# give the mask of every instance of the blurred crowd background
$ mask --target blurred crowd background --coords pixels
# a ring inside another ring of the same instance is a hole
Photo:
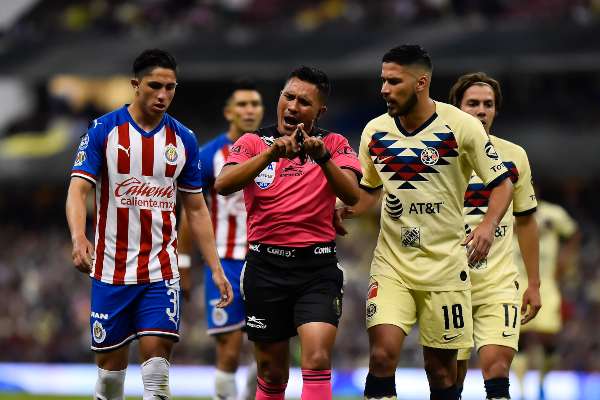
[[[600,206],[600,40],[600,0],[379,0],[316,0],[299,2],[279,0],[134,0],[48,1],[24,0],[7,4],[0,18],[0,98],[4,99],[0,114],[0,294],[0,361],[89,362],[89,279],[71,266],[70,239],[64,215],[64,203],[73,154],[90,121],[130,100],[129,76],[131,61],[144,48],[161,47],[174,53],[180,63],[180,84],[170,113],[194,130],[201,144],[227,128],[221,112],[229,82],[242,76],[256,79],[266,107],[265,125],[275,121],[275,103],[288,71],[301,63],[323,68],[333,80],[333,93],[322,126],[345,134],[356,148],[364,124],[386,110],[379,94],[380,57],[387,49],[401,43],[419,43],[429,50],[434,63],[432,97],[444,101],[454,80],[463,73],[482,70],[501,80],[505,102],[494,128],[495,134],[521,144],[528,152],[541,198],[563,205],[578,222],[582,237],[580,256],[562,280],[564,328],[560,334],[560,369],[600,372]],[[368,343],[364,327],[364,299],[371,256],[378,232],[378,213],[349,222],[350,235],[339,240],[340,257],[348,278],[334,364],[338,368],[366,367]],[[174,363],[209,364],[214,361],[213,341],[205,334],[201,262],[197,257],[193,268],[195,286],[190,300],[183,307],[182,340],[175,350]],[[411,334],[401,360],[401,366],[422,366],[422,359],[415,333]]]

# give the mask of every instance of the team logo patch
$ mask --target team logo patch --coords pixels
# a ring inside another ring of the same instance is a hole
[[[82,136],[79,146],[79,150],[85,150],[88,146],[89,142],[89,138],[88,134],[84,134],[86,135]]]
[[[488,141],[485,145],[485,152],[488,157],[495,160],[498,159],[498,155],[494,147],[490,141]]]
[[[377,307],[375,303],[368,303],[367,307],[366,312],[367,319],[370,319],[375,315],[377,311]]]
[[[261,189],[266,189],[273,183],[275,176],[275,172],[277,164],[276,162],[272,162],[254,179],[257,186]]]
[[[228,315],[226,311],[224,309],[215,307],[212,311],[212,317],[213,323],[217,326],[222,326],[226,324],[228,320]]]
[[[94,321],[92,329],[92,334],[93,338],[96,343],[101,343],[105,340],[106,336],[106,331],[101,322],[97,321]]]
[[[438,161],[440,157],[438,152],[435,148],[431,147],[427,147],[421,151],[420,158],[423,164],[430,166],[435,165]]]
[[[341,316],[342,312],[342,301],[340,297],[335,297],[333,301],[333,309],[335,314],[338,318]]]
[[[79,166],[83,165],[83,164],[86,159],[86,152],[84,151],[79,151],[76,155],[74,163],[74,166]]]
[[[367,299],[371,299],[376,297],[378,293],[378,282],[376,281],[374,281],[369,285],[368,290]]]
[[[402,246],[407,247],[420,247],[420,227],[401,227],[401,236]]]
[[[387,194],[385,201],[385,205],[384,209],[393,220],[398,220],[403,212],[403,205],[397,197],[392,194]]]
[[[165,148],[164,156],[167,164],[172,165],[176,164],[178,159],[178,155],[177,148],[172,144],[168,144]]]

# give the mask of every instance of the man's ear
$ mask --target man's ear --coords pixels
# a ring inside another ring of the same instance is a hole
[[[428,87],[430,79],[430,76],[427,74],[422,74],[417,78],[416,82],[416,86],[415,91],[420,92],[424,90]]]
[[[327,109],[327,108],[324,104],[319,110],[315,119],[316,120],[318,120],[322,115],[326,113]]]
[[[131,85],[134,89],[138,89],[139,87],[140,82],[135,78],[134,78],[130,80]]]

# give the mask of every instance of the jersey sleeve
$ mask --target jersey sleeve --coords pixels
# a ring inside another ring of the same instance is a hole
[[[202,167],[199,155],[199,148],[194,132],[190,131],[188,133],[181,136],[185,147],[186,155],[186,161],[180,174],[177,179],[178,189],[183,192],[194,193],[202,193],[202,186],[201,171]]]
[[[516,216],[521,216],[533,213],[537,207],[537,202],[533,186],[533,182],[531,169],[526,152],[519,148],[521,150],[518,164],[519,174],[517,181],[514,183],[513,200],[513,214]]]
[[[242,163],[247,160],[253,157],[259,153],[259,149],[260,139],[256,134],[252,133],[246,133],[235,142],[231,148],[229,155],[226,161],[225,165]]]
[[[359,159],[363,175],[359,185],[367,191],[378,189],[384,185],[376,169],[370,154],[369,145],[371,138],[370,132],[372,130],[368,124],[363,131],[359,148]]]
[[[106,133],[102,126],[105,124],[98,124],[96,120],[93,123],[94,127],[89,128],[85,135],[82,136],[76,153],[71,172],[71,177],[79,177],[87,180],[95,185],[103,164],[104,145],[106,138]]]
[[[484,129],[480,122],[472,116],[466,116],[463,121],[462,130],[460,137],[462,142],[458,144],[462,146],[468,161],[474,170],[488,188],[492,188],[509,176],[508,170],[500,158]]]
[[[338,167],[352,170],[360,179],[362,176],[360,164],[356,153],[350,145],[348,141],[344,136],[335,133],[331,144],[328,149],[330,151],[332,160]]]
[[[575,233],[577,229],[577,225],[576,221],[572,218],[570,216],[565,209],[561,207],[557,207],[555,215],[555,220],[553,225],[561,238],[566,239],[570,237]]]

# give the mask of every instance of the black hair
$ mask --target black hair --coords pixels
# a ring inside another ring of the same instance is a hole
[[[286,82],[293,78],[296,78],[302,81],[314,84],[317,88],[323,102],[327,100],[331,90],[330,83],[329,79],[326,73],[316,68],[312,67],[304,66],[300,66],[292,71],[287,78]]]
[[[229,101],[235,92],[239,90],[258,91],[256,83],[252,80],[248,78],[242,78],[234,81],[230,84],[227,90],[226,96],[226,100]]]
[[[156,49],[149,49],[145,50],[134,60],[132,69],[135,77],[141,77],[149,73],[153,68],[159,67],[173,70],[177,75],[177,64],[175,58],[167,52],[163,50],[154,48]]]
[[[432,71],[433,67],[431,59],[428,53],[419,45],[403,45],[392,48],[382,56],[382,62],[389,62],[404,66],[417,65],[424,67],[429,71]]]

